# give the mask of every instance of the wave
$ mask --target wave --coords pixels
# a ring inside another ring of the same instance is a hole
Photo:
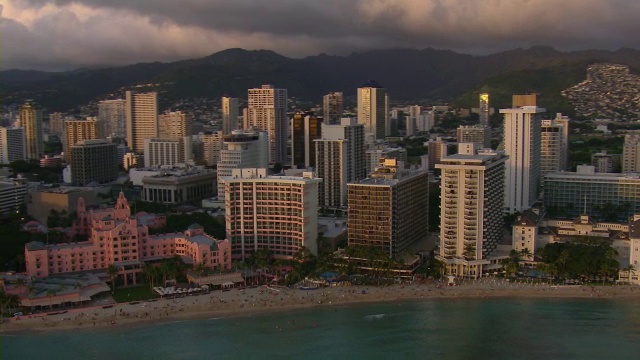
[[[368,315],[363,318],[366,320],[370,320],[368,321],[376,320],[380,320],[384,318],[386,314],[375,314],[371,315]]]

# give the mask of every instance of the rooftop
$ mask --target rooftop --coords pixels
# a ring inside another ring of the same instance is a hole
[[[388,186],[392,186],[405,181],[416,176],[424,175],[426,177],[428,173],[426,171],[419,169],[414,170],[408,170],[398,173],[397,177],[393,178],[383,177],[372,177],[361,180],[359,182],[349,183],[349,185],[371,185]]]

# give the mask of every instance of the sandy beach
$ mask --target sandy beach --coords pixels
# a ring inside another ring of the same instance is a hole
[[[331,306],[360,303],[438,299],[509,297],[530,298],[581,298],[604,299],[640,299],[640,287],[627,285],[604,286],[556,285],[529,283],[524,281],[511,283],[501,279],[482,279],[475,281],[468,281],[461,285],[451,287],[437,283],[417,283],[379,287],[371,286],[329,287],[316,290],[301,290],[261,287],[242,290],[236,289],[223,292],[218,290],[205,294],[172,299],[158,299],[154,301],[142,301],[132,304],[128,303],[114,304],[111,308],[95,307],[71,309],[62,314],[50,315],[46,313],[23,316],[19,318],[6,319],[0,326],[0,334],[39,331],[51,331],[127,327],[144,324],[218,317],[245,316],[253,314],[322,306]]]

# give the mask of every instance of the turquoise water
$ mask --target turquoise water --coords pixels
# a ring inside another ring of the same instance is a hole
[[[629,301],[586,300],[461,299],[326,307],[243,317],[188,321],[142,326],[135,328],[7,336],[2,339],[1,359],[265,359],[542,359],[640,359],[640,304]]]

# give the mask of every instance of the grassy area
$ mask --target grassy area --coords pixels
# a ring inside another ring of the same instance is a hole
[[[114,300],[119,303],[134,301],[148,300],[149,299],[157,298],[160,297],[150,289],[148,285],[142,285],[142,286],[122,288],[117,288],[113,296]]]

